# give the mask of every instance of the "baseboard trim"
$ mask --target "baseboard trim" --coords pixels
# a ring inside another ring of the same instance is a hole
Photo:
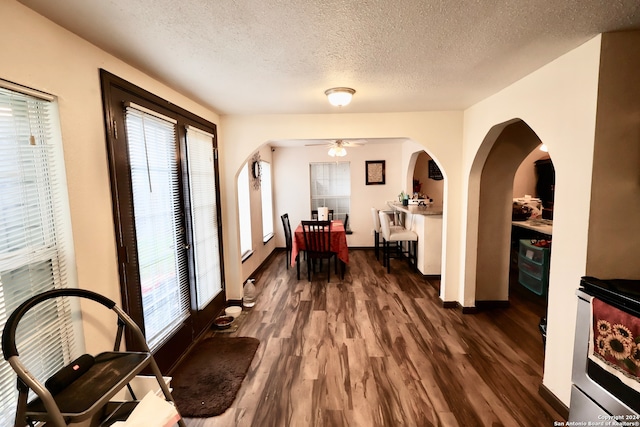
[[[276,247],[263,261],[252,273],[249,277],[250,278],[254,277],[271,259],[271,258],[276,256],[281,252],[287,251],[286,250],[286,248],[282,248]]]
[[[510,305],[509,301],[499,300],[484,300],[482,301],[477,301],[475,302],[476,306],[479,310],[491,309],[502,308],[508,308]]]
[[[463,314],[476,314],[479,310],[475,307],[463,307],[459,302],[455,301],[442,301],[442,307],[446,309],[460,309]]]
[[[538,391],[539,395],[562,416],[567,420],[569,416],[569,408],[560,400],[543,384],[540,384]]]
[[[477,314],[479,310],[478,311],[478,307],[462,307],[461,305],[461,310],[462,314]]]

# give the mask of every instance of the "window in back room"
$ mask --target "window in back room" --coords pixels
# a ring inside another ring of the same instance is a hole
[[[243,260],[249,257],[253,251],[252,246],[251,208],[250,201],[249,164],[245,163],[240,172],[237,181],[238,208],[239,216],[240,242],[240,247],[241,255]]]
[[[262,219],[263,235],[263,242],[266,243],[274,235],[273,216],[272,188],[271,171],[271,164],[261,160],[260,165],[261,175],[260,173],[261,185]]]
[[[328,207],[328,209],[334,211],[334,219],[344,220],[350,209],[350,162],[324,162],[322,163],[310,163],[310,182],[311,210],[316,210],[320,207]]]

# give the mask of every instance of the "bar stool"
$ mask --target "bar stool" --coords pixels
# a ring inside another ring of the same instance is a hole
[[[374,207],[372,207],[371,210],[373,222],[374,243],[374,247],[376,259],[379,259],[379,250],[380,242],[381,226],[379,212],[384,212],[388,216],[393,213],[395,218],[394,211],[380,211]],[[399,229],[405,229],[402,227],[394,225],[390,225],[392,230]]]
[[[407,255],[410,264],[413,264],[414,269],[417,268],[417,244],[418,236],[415,232],[396,226],[392,228],[389,216],[384,212],[379,212],[380,228],[384,243],[383,250],[383,263],[387,268],[387,273],[390,273],[390,259],[403,257]],[[405,251],[402,244],[407,242],[407,250]],[[389,246],[392,242],[393,246]]]

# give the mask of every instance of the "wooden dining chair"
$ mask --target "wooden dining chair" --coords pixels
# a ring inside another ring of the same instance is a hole
[[[317,220],[318,218],[318,211],[317,209],[315,210],[311,210],[311,219],[313,220]],[[331,208],[328,212],[328,220],[330,221],[334,219],[334,210],[332,209]]]
[[[338,261],[336,252],[332,252],[330,247],[331,239],[331,221],[321,221],[315,220],[307,221],[303,220],[302,223],[303,236],[305,244],[305,251],[306,255],[308,280],[311,281],[312,269],[315,273],[315,267],[316,261],[320,261],[320,270],[322,270],[322,260],[328,260],[327,269],[327,282],[330,282],[331,258],[335,258],[335,273],[338,274],[337,267]]]
[[[286,213],[280,216],[282,221],[284,231],[286,248],[286,268],[288,269],[289,265],[291,261],[292,247],[292,235],[288,213]]]

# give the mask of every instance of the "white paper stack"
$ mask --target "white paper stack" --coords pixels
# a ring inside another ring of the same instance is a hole
[[[175,425],[181,418],[174,405],[167,401],[162,397],[157,396],[153,391],[149,391],[145,396],[137,405],[126,421],[117,422],[112,425],[116,427],[170,427]]]
[[[318,207],[318,220],[322,221],[326,221],[328,218],[328,211],[329,211],[328,207]]]

